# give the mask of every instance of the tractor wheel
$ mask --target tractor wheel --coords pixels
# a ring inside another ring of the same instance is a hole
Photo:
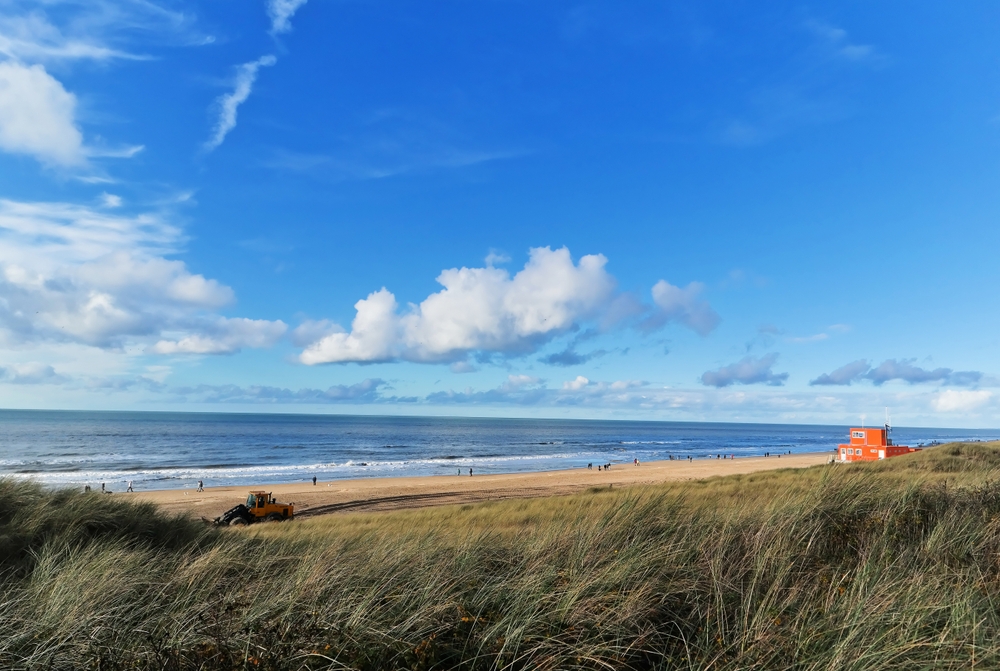
[[[237,516],[230,520],[229,525],[232,526],[244,526],[248,524],[247,520],[242,517]]]
[[[273,522],[279,522],[283,520],[282,514],[278,513],[271,513],[266,516],[266,521]]]

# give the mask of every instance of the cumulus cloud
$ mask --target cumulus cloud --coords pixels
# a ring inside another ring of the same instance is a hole
[[[269,0],[267,7],[267,11],[272,23],[270,33],[274,35],[289,32],[291,28],[290,20],[296,12],[302,5],[306,4],[307,0]]]
[[[993,393],[983,390],[952,390],[948,389],[936,394],[931,404],[938,412],[965,412],[978,409],[990,401]]]
[[[758,358],[748,356],[735,363],[725,366],[713,371],[708,371],[703,374],[701,380],[704,385],[720,388],[736,384],[765,384],[773,386],[779,386],[784,384],[788,377],[788,373],[775,373],[771,370],[778,358],[778,353],[771,353]]]
[[[481,268],[453,268],[442,272],[436,280],[445,288],[420,302],[401,309],[394,294],[384,287],[354,304],[356,315],[349,332],[329,322],[309,322],[295,331],[295,337],[316,332],[318,323],[329,332],[305,346],[299,360],[308,365],[351,362],[372,363],[400,360],[430,363],[445,363],[463,360],[471,353],[483,363],[497,356],[527,355],[558,336],[577,331],[588,322],[592,327],[583,332],[586,336],[630,324],[646,332],[675,321],[706,335],[719,321],[718,315],[699,296],[702,286],[695,282],[682,289],[660,280],[653,290],[654,306],[643,306],[632,294],[617,292],[615,279],[606,270],[607,259],[600,254],[582,256],[576,264],[567,248],[532,247],[525,267],[512,276],[507,269],[494,267],[492,262]],[[557,352],[540,359],[546,364],[564,366],[575,365],[608,353],[602,349],[580,355],[575,348],[582,335]],[[643,313],[653,313],[638,325],[631,318]]]
[[[957,371],[942,367],[930,370],[914,365],[915,359],[890,359],[883,362],[877,367],[871,368],[867,361],[860,360],[847,364],[828,374],[824,374],[811,381],[810,385],[847,385],[863,380],[868,380],[877,386],[896,380],[914,384],[940,382],[960,386],[973,386],[980,383],[984,375],[977,371]]]
[[[719,316],[708,303],[700,298],[705,286],[699,282],[692,282],[683,288],[675,286],[664,280],[660,280],[652,287],[652,296],[656,309],[643,323],[642,328],[648,331],[658,328],[666,323],[675,321],[683,324],[703,336],[708,335],[721,321]]]
[[[223,320],[214,311],[233,301],[232,289],[188,270],[182,261],[165,258],[176,251],[183,239],[181,231],[158,214],[122,215],[78,205],[63,203],[30,203],[0,200],[0,341],[9,344],[35,344],[45,341],[76,343],[107,348],[119,347],[127,340],[162,338],[167,333],[179,333],[178,344],[186,337],[214,338],[233,346],[263,346],[272,341],[271,334],[286,327],[279,321],[266,328],[249,320]],[[191,342],[189,352],[197,348]]]
[[[573,391],[577,391],[584,388],[590,383],[589,379],[581,375],[576,377],[574,380],[565,381],[562,386],[563,390]]]
[[[445,362],[463,359],[472,351],[526,354],[553,337],[569,331],[581,321],[593,317],[612,296],[616,282],[605,270],[606,258],[602,255],[587,255],[574,263],[567,248],[555,249],[533,248],[526,266],[512,277],[507,270],[499,268],[455,268],[443,271],[436,280],[444,287],[401,315],[394,295],[384,288],[355,303],[357,313],[350,332],[333,333],[308,346],[300,356],[302,363],[375,362],[399,359],[424,362]]]
[[[0,62],[0,149],[12,153],[27,154],[46,164],[60,166],[79,166],[85,163],[82,132],[77,128],[75,118],[76,98],[40,65],[26,65],[12,61]]]
[[[207,151],[211,151],[220,146],[229,132],[237,125],[237,109],[249,96],[260,68],[275,65],[276,57],[272,55],[265,55],[258,59],[238,66],[233,91],[218,98],[216,102],[218,109],[218,117],[211,138],[203,145]]]
[[[815,379],[810,381],[809,384],[814,386],[841,385],[845,386],[861,379],[863,375],[869,371],[870,365],[866,360],[862,359],[844,365],[828,374],[823,374]]]

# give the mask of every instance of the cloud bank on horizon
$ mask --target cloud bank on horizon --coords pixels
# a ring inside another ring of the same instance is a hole
[[[840,422],[886,406],[918,423],[1000,424],[997,287],[995,185],[986,178],[998,127],[992,71],[968,54],[994,39],[971,10],[905,18],[901,34],[873,27],[870,8],[854,7],[823,17],[779,1],[772,20],[740,8],[709,8],[698,16],[597,2],[584,13],[553,6],[471,6],[445,17],[406,2],[373,7],[271,0],[225,8],[189,2],[10,2],[0,23],[0,406],[132,408],[299,407],[673,419]],[[914,101],[930,93],[953,102],[962,134]],[[956,60],[928,63],[919,39],[928,30]],[[950,87],[958,64],[975,85],[957,94]],[[857,170],[878,156],[877,178]],[[873,240],[897,241],[888,251]]]

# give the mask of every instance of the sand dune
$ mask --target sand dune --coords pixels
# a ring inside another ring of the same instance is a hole
[[[249,489],[263,489],[270,492],[281,502],[295,503],[298,517],[365,511],[378,511],[518,498],[530,498],[574,493],[595,486],[621,487],[705,478],[785,468],[801,468],[825,463],[831,459],[832,452],[718,460],[669,461],[616,465],[609,471],[580,469],[493,475],[458,475],[345,480],[285,484],[229,487],[206,487],[204,492],[185,490],[162,490],[119,495],[153,502],[169,512],[183,512],[212,519],[245,499]]]

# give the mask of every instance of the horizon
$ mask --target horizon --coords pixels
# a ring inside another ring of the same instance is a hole
[[[996,307],[999,250],[1000,51],[994,34],[1000,8],[978,0],[957,8],[889,1],[856,7],[674,2],[558,1],[546,4],[315,0],[91,2],[11,0],[0,24],[0,405],[17,409],[633,421],[856,427],[888,406],[902,427],[971,429],[1000,425],[1000,312]]]
[[[291,410],[277,410],[255,409],[251,411],[217,410],[93,409],[27,408],[0,408],[0,413],[14,412],[37,413],[104,413],[108,414],[217,415],[242,417],[247,416],[268,416],[324,418],[393,419],[419,419],[513,421],[566,422],[643,423],[689,425],[736,425],[775,426],[843,429],[884,427],[884,424],[837,424],[761,422],[748,421],[743,422],[613,418],[551,417],[525,417],[478,415],[441,415],[435,414],[413,415],[362,414],[331,411],[310,413]],[[999,427],[959,427],[912,425],[890,425],[890,429],[934,429],[946,431],[1000,431]]]

